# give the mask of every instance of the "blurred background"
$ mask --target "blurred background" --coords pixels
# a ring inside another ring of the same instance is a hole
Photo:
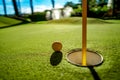
[[[3,16],[8,16],[10,17],[22,19],[32,21],[41,21],[45,20],[58,19],[66,17],[77,16],[82,16],[82,9],[81,4],[82,6],[82,1],[80,0],[1,0],[0,3],[0,15]],[[102,18],[105,19],[120,19],[120,0],[88,0],[87,5],[88,3],[88,17]]]

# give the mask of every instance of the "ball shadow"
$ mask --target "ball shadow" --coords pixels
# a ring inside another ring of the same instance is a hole
[[[50,64],[53,66],[57,66],[62,60],[63,55],[61,51],[56,51],[54,52],[53,52],[50,58]]]

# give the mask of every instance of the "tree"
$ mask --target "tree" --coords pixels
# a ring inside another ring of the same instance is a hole
[[[3,1],[4,13],[6,17],[7,15],[7,13],[5,0],[3,0]]]
[[[109,0],[107,0],[107,1],[106,3],[106,0],[99,0],[99,6],[104,7],[102,6],[107,5],[107,3]]]
[[[55,6],[55,0],[51,0],[52,5],[53,9]]]
[[[104,0],[98,0],[101,2],[99,3],[104,3],[106,1]]]
[[[117,15],[117,11],[120,11],[120,0],[108,0],[107,5],[108,8],[112,10],[113,14],[112,12],[112,15],[115,16]]]
[[[33,0],[30,0],[30,4],[31,10],[32,16],[34,12],[33,4]]]
[[[19,16],[19,13],[16,0],[12,0],[14,8],[15,14],[17,16]]]
[[[63,6],[66,7],[67,6],[74,7],[76,5],[71,1],[69,2],[65,2],[67,3]]]
[[[88,0],[87,3],[87,12],[88,16],[91,16],[92,13],[90,12],[90,8],[94,7],[96,4],[96,0]]]
[[[113,16],[117,16],[117,14],[119,18],[120,16],[120,0],[113,0]]]
[[[18,0],[18,4],[19,16],[21,13],[21,5],[20,0]]]
[[[95,6],[97,4],[96,1],[97,0],[88,0],[88,5],[90,8]]]

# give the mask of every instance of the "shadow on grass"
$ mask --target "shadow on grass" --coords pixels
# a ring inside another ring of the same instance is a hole
[[[22,22],[20,23],[19,23],[11,25],[5,26],[1,26],[0,29],[3,29],[13,27],[20,25],[30,23],[28,22]]]
[[[88,67],[91,72],[91,73],[93,76],[94,80],[101,80],[99,76],[95,70],[93,66],[89,66],[91,67]]]
[[[53,66],[57,66],[62,60],[63,55],[62,52],[58,51],[54,52],[53,52],[50,58],[50,64]]]

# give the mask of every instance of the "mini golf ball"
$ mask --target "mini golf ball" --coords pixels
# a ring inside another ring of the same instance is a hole
[[[60,51],[62,48],[62,44],[59,42],[54,42],[52,45],[53,50],[56,51]]]

